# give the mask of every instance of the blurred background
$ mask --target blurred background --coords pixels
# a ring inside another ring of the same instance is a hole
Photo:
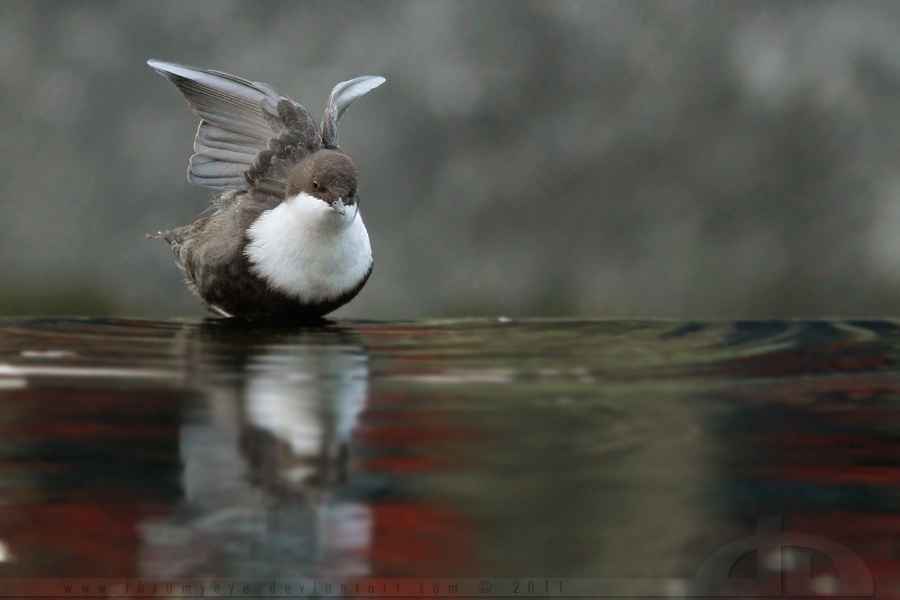
[[[210,205],[211,191],[189,185],[185,174],[197,121],[176,89],[144,64],[151,57],[220,70],[278,87],[305,105],[318,120],[333,84],[363,74],[383,74],[388,83],[355,104],[342,122],[341,142],[360,172],[362,207],[377,259],[373,276],[359,297],[336,315],[381,318],[475,315],[641,317],[891,316],[900,311],[900,8],[897,2],[455,2],[347,2],[197,1],[47,2],[6,0],[0,4],[0,314],[97,314],[144,317],[204,315],[184,286],[165,243],[144,240],[144,233],[189,223]]]

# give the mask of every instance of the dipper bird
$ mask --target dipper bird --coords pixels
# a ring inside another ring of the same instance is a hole
[[[371,274],[373,260],[368,234],[359,211],[356,170],[352,161],[338,146],[337,124],[353,101],[385,82],[383,77],[365,76],[339,83],[332,91],[319,129],[305,108],[274,87],[219,72],[152,60],[147,64],[166,77],[182,92],[194,113],[201,118],[188,171],[189,182],[224,192],[214,201],[214,211],[190,225],[147,235],[168,241],[189,288],[208,309],[222,316],[254,320],[277,319],[306,320],[319,318],[354,299]]]

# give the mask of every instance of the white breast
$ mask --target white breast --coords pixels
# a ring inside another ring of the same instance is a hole
[[[244,248],[255,273],[263,278],[272,286],[304,302],[313,303],[332,300],[355,287],[371,268],[372,256],[369,238],[357,205],[347,206],[345,215],[341,215],[323,201],[302,193],[261,214],[248,230],[249,244]]]

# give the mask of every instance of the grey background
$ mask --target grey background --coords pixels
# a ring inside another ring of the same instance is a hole
[[[478,315],[725,317],[808,315],[894,315],[900,295],[900,4],[869,2],[233,2],[6,2],[0,11],[0,314],[101,314],[154,317],[203,315],[182,284],[165,244],[143,240],[143,233],[191,222],[209,205],[210,192],[187,184],[185,171],[197,122],[174,87],[144,64],[151,57],[216,69],[277,86],[305,105],[318,119],[334,83],[362,74],[383,74],[388,83],[355,104],[342,123],[341,142],[360,170],[362,208],[376,254],[375,272],[360,296],[337,315],[375,318]]]

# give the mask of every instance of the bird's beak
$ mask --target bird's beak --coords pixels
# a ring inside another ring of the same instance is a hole
[[[345,213],[345,206],[343,198],[339,198],[332,202],[332,206],[339,214],[344,215]]]

